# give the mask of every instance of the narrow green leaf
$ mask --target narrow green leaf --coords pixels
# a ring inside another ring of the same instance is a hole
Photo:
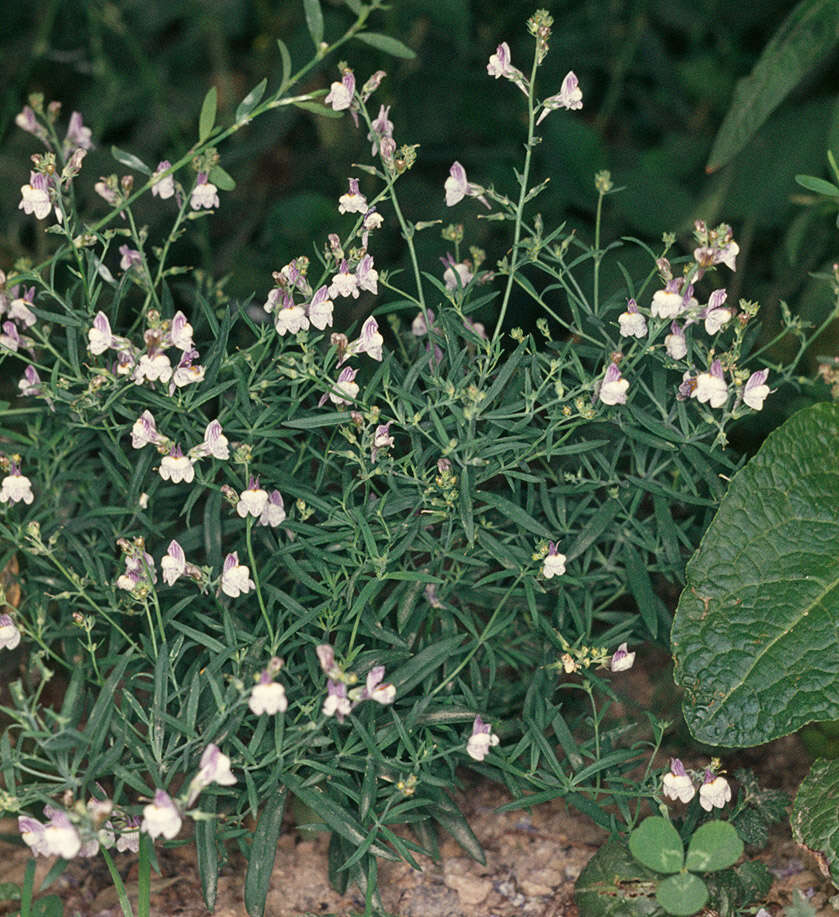
[[[279,90],[280,95],[288,85],[292,71],[292,63],[289,51],[286,45],[281,39],[277,39],[277,45],[281,57],[282,75]]]
[[[400,41],[384,34],[372,32],[359,32],[355,37],[365,43],[383,52],[399,58],[408,59],[412,59],[416,57],[416,53],[411,49]]]
[[[264,911],[276,854],[277,844],[281,830],[285,803],[287,794],[285,788],[280,788],[268,801],[261,812],[255,831],[249,855],[245,881],[244,897],[245,905],[249,917],[262,917]]]
[[[338,894],[342,895],[346,892],[351,872],[343,867],[352,852],[352,847],[336,832],[331,832],[328,850],[328,878],[331,886]]]
[[[817,177],[801,174],[795,175],[795,180],[798,184],[807,189],[816,193],[828,196],[839,197],[839,187],[828,181]]]
[[[654,639],[657,635],[658,619],[658,605],[647,568],[637,550],[629,542],[625,542],[624,547],[625,564],[628,584],[638,607],[642,619]]]
[[[136,156],[119,148],[113,144],[111,147],[111,153],[114,159],[126,166],[150,177],[153,171],[140,159]]]
[[[220,190],[227,191],[231,191],[235,189],[236,183],[234,179],[221,166],[215,165],[210,171],[208,177],[210,182],[216,185]]]
[[[199,119],[199,142],[203,142],[207,139],[214,127],[217,111],[217,89],[213,85],[208,91],[203,101]]]
[[[159,652],[154,671],[154,685],[150,726],[150,744],[155,760],[161,763],[164,736],[165,732],[163,718],[166,712],[168,700],[168,686],[169,662],[167,644],[159,646]]]
[[[335,118],[339,118],[343,115],[341,111],[335,111],[331,108],[320,103],[312,101],[300,101],[292,103],[297,107],[324,117]]]
[[[450,657],[463,641],[463,634],[443,639],[426,647],[418,653],[408,662],[394,671],[389,680],[394,684],[401,695],[407,695],[412,689]]]
[[[318,51],[323,40],[324,28],[323,16],[319,0],[303,0],[306,22],[311,37],[316,50]]]
[[[802,0],[795,7],[768,43],[750,75],[740,80],[735,89],[732,104],[715,138],[706,169],[710,173],[729,162],[748,142],[771,113],[795,87],[805,75],[826,58],[839,39],[839,4],[834,0]]]
[[[609,526],[621,508],[617,500],[609,499],[589,518],[586,526],[566,552],[568,560],[572,560],[581,554],[591,546]]]
[[[203,897],[208,910],[214,911],[217,894],[218,872],[218,853],[216,835],[217,821],[215,817],[207,819],[199,819],[195,821],[195,837],[198,872],[201,883]],[[216,796],[205,795],[200,806],[204,812],[214,813],[216,809]]]
[[[263,96],[267,87],[267,78],[264,78],[247,94],[237,107],[235,114],[235,120],[237,123],[245,120],[259,103]]]
[[[689,843],[685,864],[687,869],[696,872],[705,872],[721,870],[734,865],[743,853],[744,844],[733,825],[726,821],[714,820],[705,823],[696,829]]]
[[[486,865],[486,858],[482,846],[457,806],[449,800],[429,808],[430,813],[434,819],[443,829],[447,831],[463,850],[471,857],[482,865]]]

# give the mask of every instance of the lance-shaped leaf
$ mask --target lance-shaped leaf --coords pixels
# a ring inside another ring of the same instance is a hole
[[[839,404],[819,404],[798,412],[768,437],[759,451],[735,477],[686,572],[686,586],[679,603],[671,633],[676,681],[685,688],[684,711],[689,728],[699,740],[721,746],[751,746],[793,732],[808,722],[839,718],[839,471]]]

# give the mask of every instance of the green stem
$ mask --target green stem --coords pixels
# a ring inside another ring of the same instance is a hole
[[[140,831],[139,838],[138,887],[138,917],[150,917],[150,889],[151,855],[150,849],[152,842],[149,836]]]
[[[252,538],[251,534],[254,518],[253,516],[248,515],[246,529],[246,542],[251,574],[253,578],[261,614],[265,622],[271,646],[271,656],[275,655],[277,650],[277,644],[276,635],[264,602],[260,583],[260,579],[254,554],[252,544]]]
[[[113,860],[105,847],[99,847],[112,879],[124,917],[134,917],[134,913],[132,908],[123,882],[117,870]]]

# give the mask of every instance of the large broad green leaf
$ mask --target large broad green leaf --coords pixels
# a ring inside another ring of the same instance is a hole
[[[839,405],[821,403],[798,412],[768,437],[759,451],[735,477],[686,572],[686,587],[680,599],[671,634],[677,683],[685,687],[684,714],[691,731],[699,740],[722,746],[751,746],[792,732],[809,722],[839,718],[839,441]]]
[[[594,855],[578,877],[575,887],[575,901],[581,915],[593,917],[662,917],[666,913],[655,901],[656,884],[660,876],[645,867],[633,857],[625,843],[618,838],[610,838]]]
[[[799,787],[790,820],[795,841],[809,849],[815,856],[823,872],[839,887],[839,760],[816,759],[808,775]]]
[[[750,75],[739,81],[735,89],[733,101],[714,142],[706,170],[712,172],[732,159],[746,144],[769,115],[810,70],[819,64],[839,40],[839,4],[834,0],[801,0],[784,21],[766,47]]]

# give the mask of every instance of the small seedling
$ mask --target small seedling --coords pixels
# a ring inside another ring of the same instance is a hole
[[[670,821],[662,816],[652,816],[645,819],[629,836],[629,849],[633,856],[646,867],[667,876],[658,882],[656,888],[656,901],[669,914],[686,916],[698,913],[709,899],[707,884],[696,873],[713,872],[731,867],[743,854],[743,843],[733,826],[727,822],[716,820],[701,825],[691,837],[686,855],[681,837]]]

